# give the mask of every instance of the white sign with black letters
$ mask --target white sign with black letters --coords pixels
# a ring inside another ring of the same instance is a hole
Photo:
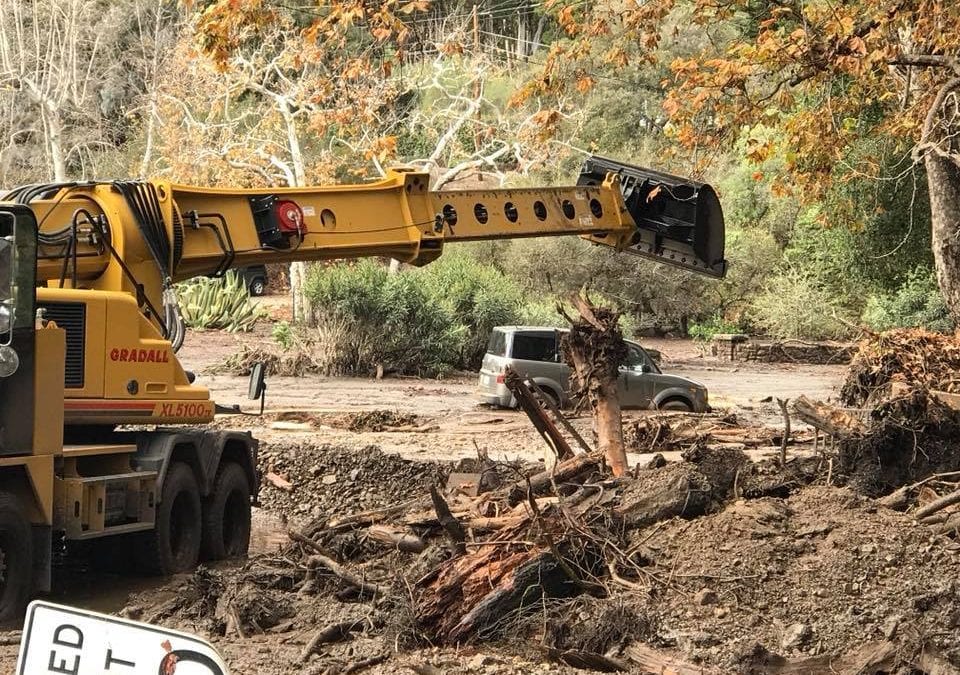
[[[27,609],[16,673],[20,675],[228,675],[227,667],[211,645],[193,635],[89,611],[35,600]]]

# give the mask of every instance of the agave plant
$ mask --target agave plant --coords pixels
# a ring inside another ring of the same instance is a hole
[[[176,288],[182,316],[187,326],[196,329],[225,329],[231,332],[249,331],[258,319],[266,317],[266,312],[251,301],[248,290],[239,275],[232,271],[220,278],[211,278],[201,277],[178,284]]]

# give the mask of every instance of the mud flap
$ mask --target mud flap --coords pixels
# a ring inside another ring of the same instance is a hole
[[[618,175],[625,205],[636,227],[636,232],[624,251],[708,276],[722,278],[727,270],[724,257],[725,229],[721,205],[714,189],[708,184],[600,157],[591,157],[583,163],[577,185],[593,186],[602,184],[610,174]],[[587,235],[587,239],[599,244],[610,245],[602,235]]]

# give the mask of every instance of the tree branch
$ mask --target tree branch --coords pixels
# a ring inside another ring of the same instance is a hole
[[[953,57],[938,55],[916,54],[904,54],[890,61],[889,65],[902,66],[933,67],[943,67],[952,69],[956,74],[960,75],[960,59]]]

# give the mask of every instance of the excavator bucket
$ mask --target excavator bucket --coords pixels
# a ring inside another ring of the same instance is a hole
[[[668,174],[599,157],[590,157],[582,166],[577,185],[593,186],[602,184],[610,173],[618,175],[625,205],[636,226],[636,232],[624,251],[720,279],[726,272],[724,253],[725,230],[722,209],[716,193],[710,185]],[[601,243],[596,237],[588,237]]]

